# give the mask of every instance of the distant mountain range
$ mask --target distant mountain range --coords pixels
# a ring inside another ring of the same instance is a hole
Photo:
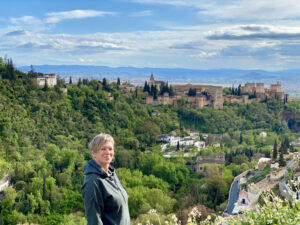
[[[123,81],[128,81],[133,84],[138,85],[143,85],[145,81],[149,81],[150,75],[153,74],[156,80],[160,80],[167,81],[171,84],[180,83],[197,83],[210,84],[229,85],[236,84],[234,85],[243,84],[249,82],[255,82],[253,83],[261,82],[265,83],[266,87],[279,81],[282,85],[284,91],[290,93],[300,93],[300,69],[276,71],[254,70],[226,69],[217,69],[203,70],[195,69],[173,68],[146,68],[124,67],[119,67],[115,68],[103,66],[66,65],[33,65],[33,67],[36,72],[50,73],[55,73],[61,77],[66,78],[72,77],[73,80],[80,78],[78,77],[91,79],[91,78],[100,80],[104,77],[111,81],[116,81],[118,76]],[[17,68],[24,72],[29,72],[31,68],[29,65]]]

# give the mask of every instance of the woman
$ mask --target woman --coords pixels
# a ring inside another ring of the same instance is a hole
[[[110,135],[101,133],[93,138],[89,145],[90,152],[93,159],[86,164],[84,168],[84,173],[86,176],[82,188],[82,193],[87,221],[87,225],[130,225],[130,219],[128,205],[128,196],[124,188],[118,178],[113,167],[109,164],[112,162],[114,155],[114,139]]]

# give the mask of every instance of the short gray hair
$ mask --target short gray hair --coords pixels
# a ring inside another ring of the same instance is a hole
[[[112,136],[108,134],[103,133],[99,133],[101,134],[96,135],[89,144],[89,146],[88,146],[91,153],[94,152],[98,152],[98,151],[101,146],[102,145],[107,142],[111,142],[114,146],[114,140]]]

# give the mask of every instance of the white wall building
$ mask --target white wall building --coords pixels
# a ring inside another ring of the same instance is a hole
[[[264,163],[269,161],[272,159],[268,158],[265,158],[263,157],[259,159],[258,164]]]
[[[162,144],[161,147],[161,151],[165,151],[167,148],[167,144]]]
[[[267,133],[266,132],[262,132],[258,135],[261,137],[267,137]]]
[[[198,149],[199,152],[201,150],[199,149],[205,148],[205,142],[203,141],[198,141],[194,143],[194,147],[195,145]]]
[[[172,136],[171,135],[170,140],[169,142],[171,146],[177,146],[178,141],[180,145],[180,137],[176,137]]]
[[[37,80],[37,84],[40,86],[45,86],[45,83],[47,83],[48,87],[55,87],[53,86],[57,85],[57,78],[56,74],[46,74],[42,77],[38,77]]]
[[[180,140],[179,143],[180,146],[183,146],[181,145],[185,146],[189,146],[194,144],[194,141],[192,140]]]
[[[197,131],[191,131],[190,134],[191,137],[195,138],[199,137],[199,132]]]
[[[279,169],[279,163],[278,162],[271,164],[271,166],[270,167],[275,169]]]

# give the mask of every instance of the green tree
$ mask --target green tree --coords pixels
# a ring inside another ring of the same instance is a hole
[[[286,165],[286,162],[285,162],[283,154],[285,154],[282,152],[284,151],[280,152],[279,162],[279,166],[283,167],[284,166]]]
[[[49,90],[48,80],[46,79],[45,78],[44,88],[43,86],[43,91],[45,91],[45,92]]]
[[[6,188],[4,192],[5,194],[5,199],[1,201],[0,207],[1,211],[1,220],[0,220],[3,225],[15,224],[18,221],[15,221],[16,219],[13,213],[13,209],[15,202],[16,196],[17,196],[16,192],[13,188],[9,187],[7,188]]]
[[[273,160],[276,160],[277,158],[278,153],[277,144],[277,140],[276,138],[274,143],[273,150],[273,155],[272,156]]]
[[[78,87],[80,87],[82,83],[81,77],[80,79],[79,77],[77,84]]]

